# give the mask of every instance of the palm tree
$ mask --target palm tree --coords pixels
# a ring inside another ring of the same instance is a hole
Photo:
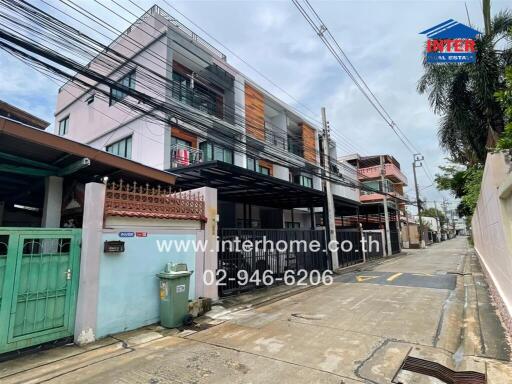
[[[503,10],[490,20],[489,0],[483,0],[484,12],[485,32],[476,39],[476,63],[458,64],[432,64],[424,62],[425,71],[418,83],[418,92],[422,94],[427,93],[429,102],[435,113],[441,116],[438,132],[441,147],[447,151],[455,162],[471,165],[485,162],[487,148],[493,148],[499,135],[503,131],[504,125],[503,110],[495,97],[495,92],[503,88],[505,67],[512,64],[512,12]]]

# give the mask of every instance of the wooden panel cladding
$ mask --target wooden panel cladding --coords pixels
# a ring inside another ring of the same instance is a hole
[[[309,162],[313,163],[317,163],[316,152],[317,154],[316,143],[316,130],[305,123],[300,123],[299,125],[302,130],[302,139],[304,155],[304,159]]]
[[[248,135],[259,140],[264,141],[265,139],[264,106],[264,98],[263,94],[247,83],[245,85],[245,115],[246,131]]]
[[[187,141],[191,143],[191,147],[196,148],[197,148],[197,136],[183,129],[176,126],[171,126],[171,136],[177,138]]]
[[[269,175],[272,176],[273,176],[273,163],[267,160],[261,159],[259,161],[259,166],[262,167],[269,169]]]

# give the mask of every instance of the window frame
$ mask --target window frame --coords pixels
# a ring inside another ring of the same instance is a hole
[[[136,84],[136,69],[129,72],[116,81],[117,84],[120,84],[125,86],[134,91]],[[129,94],[125,92],[118,90],[114,88],[110,87],[109,106],[111,106],[118,102],[123,100]],[[128,85],[121,83],[127,79],[128,79]],[[121,94],[120,96],[114,96],[114,92]]]
[[[255,158],[251,156],[247,156],[247,162],[246,167],[247,169],[252,171],[257,172],[257,162],[256,158]],[[253,162],[252,163],[252,167],[249,166],[249,161]]]
[[[177,137],[171,135],[171,146],[177,145],[182,146],[192,147],[192,142],[181,138]]]
[[[304,175],[302,174],[295,174],[293,180],[294,178],[294,183],[308,188],[313,188],[313,177]],[[307,180],[308,182],[306,183],[305,181]]]
[[[129,135],[122,138],[116,141],[111,143],[105,147],[105,151],[116,156],[123,157],[121,158],[131,159],[133,143],[133,135]],[[119,147],[119,145],[123,143],[124,141],[124,156],[120,154]],[[114,149],[117,144],[117,152],[116,154],[113,150],[109,151],[110,148]]]
[[[262,174],[268,176],[270,176],[270,168],[268,167],[259,165],[258,167],[259,168],[258,171],[261,175]],[[265,172],[261,171],[264,170],[265,170]]]
[[[313,178],[308,176],[302,175],[301,176],[301,185],[305,187],[312,188],[313,188]],[[303,182],[306,180],[307,180],[309,185],[305,185],[307,184]]]
[[[69,114],[63,118],[59,120],[58,125],[58,135],[61,136],[65,136],[69,131],[69,124],[70,116]],[[61,126],[63,122],[66,122],[63,132],[61,129]]]
[[[230,164],[234,164],[234,150],[208,141],[204,141],[199,144],[199,149],[203,151],[203,154],[205,161],[221,161]],[[222,159],[217,159],[215,158],[219,151],[222,151]],[[226,157],[230,157],[230,161],[226,161]],[[229,156],[225,156],[228,154]]]
[[[197,81],[192,85],[191,75],[182,73],[179,71],[174,70],[172,74],[172,91],[171,89],[172,98],[207,114],[221,118],[223,114],[222,110],[218,110],[220,105],[223,105],[224,101],[224,96]]]

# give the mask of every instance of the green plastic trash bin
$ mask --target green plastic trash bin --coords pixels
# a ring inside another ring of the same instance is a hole
[[[170,263],[166,265],[165,270],[157,275],[160,279],[160,317],[161,325],[167,328],[175,328],[181,326],[188,313],[188,299],[190,280],[190,276],[193,272],[188,270],[186,264],[182,263],[174,264]]]

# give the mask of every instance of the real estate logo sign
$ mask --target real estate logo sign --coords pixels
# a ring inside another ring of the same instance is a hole
[[[426,46],[426,63],[472,63],[476,62],[476,56],[475,37],[481,33],[474,29],[452,19],[446,21],[419,33],[426,35],[428,39]]]

